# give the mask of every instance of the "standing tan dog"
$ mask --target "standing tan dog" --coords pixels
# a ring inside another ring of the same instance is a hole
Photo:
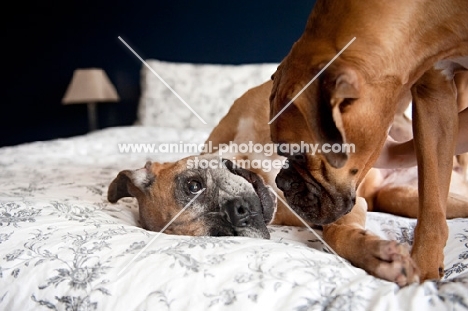
[[[304,32],[281,63],[275,75],[270,101],[271,106],[270,117],[276,116],[282,109],[352,38],[357,38],[304,93],[271,124],[271,137],[274,142],[283,143],[307,142],[312,143],[354,143],[356,153],[332,153],[324,155],[304,155],[289,158],[290,168],[280,171],[276,181],[289,203],[310,222],[325,225],[340,220],[324,228],[326,235],[332,233],[331,242],[344,257],[349,256],[347,249],[341,249],[348,237],[337,234],[348,222],[340,217],[353,210],[347,217],[358,212],[353,208],[357,188],[378,157],[398,105],[411,95],[413,99],[413,128],[419,179],[419,200],[418,221],[411,255],[421,270],[422,280],[440,278],[443,273],[443,249],[447,239],[446,209],[458,123],[456,93],[453,79],[455,72],[468,69],[468,3],[464,0],[431,1],[329,0],[318,0],[310,15]],[[297,189],[289,187],[293,183],[304,183],[305,187]]]

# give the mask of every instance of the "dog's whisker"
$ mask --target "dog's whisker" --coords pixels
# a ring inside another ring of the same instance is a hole
[[[206,215],[213,215],[224,216],[225,214],[224,212],[218,211],[216,212],[206,212]]]

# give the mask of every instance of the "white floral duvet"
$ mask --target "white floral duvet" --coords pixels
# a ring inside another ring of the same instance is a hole
[[[190,141],[202,143],[208,135],[208,131],[142,127],[135,126],[102,130],[84,136],[47,142],[39,142],[0,149],[0,310],[298,310],[468,310],[468,219],[449,220],[450,233],[445,252],[445,277],[440,281],[398,288],[395,284],[373,278],[361,270],[349,266],[327,251],[313,234],[302,228],[271,226],[272,240],[231,237],[196,237],[161,235],[121,274],[117,275],[158,233],[146,231],[138,227],[138,208],[135,199],[124,199],[112,205],[106,199],[108,185],[120,170],[141,168],[147,159],[166,161],[181,158],[185,154],[120,154],[116,143],[142,142],[147,143]],[[382,236],[411,243],[415,220],[370,212],[367,227]]]

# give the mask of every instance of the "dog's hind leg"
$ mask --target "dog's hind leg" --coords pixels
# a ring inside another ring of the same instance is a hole
[[[374,198],[373,211],[377,212],[381,212],[412,218],[417,218],[419,204],[417,188],[409,186],[401,186],[387,185],[380,189]],[[455,193],[449,193],[447,204],[446,219],[460,218],[464,218],[468,217],[468,198]]]
[[[457,100],[458,110],[461,111],[468,109],[468,71],[464,71],[456,74],[454,78],[455,83],[457,88]],[[464,153],[456,156],[457,161],[461,168],[461,172],[462,172],[465,183],[468,183],[468,153]]]
[[[331,224],[323,226],[323,235],[324,239],[337,254],[350,261],[353,265],[363,269],[370,274],[386,280],[395,282],[401,287],[419,280],[419,271],[415,263],[411,258],[408,248],[395,241],[383,240],[365,229],[367,205],[365,201],[362,197],[357,197],[355,205],[350,213],[342,217],[335,222]]]
[[[461,168],[461,174],[463,175],[463,179],[465,183],[468,183],[468,153],[464,153],[456,156],[457,161]]]

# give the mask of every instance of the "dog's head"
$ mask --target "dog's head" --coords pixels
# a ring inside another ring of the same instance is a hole
[[[265,184],[260,176],[250,171],[238,167],[229,160],[221,159],[211,155],[202,156],[192,156],[173,163],[155,163],[147,162],[144,168],[133,170],[125,170],[120,172],[110,185],[108,191],[108,200],[113,203],[117,202],[121,197],[135,197],[139,205],[140,222],[145,229],[156,231],[160,231],[173,219],[172,223],[164,232],[170,234],[200,236],[204,235],[213,236],[243,236],[269,239],[269,233],[266,226],[271,220],[276,206],[276,197]],[[187,205],[189,206],[175,219],[173,218]],[[191,204],[190,201],[194,198],[199,195]]]
[[[390,79],[370,85],[363,74],[351,64],[337,59],[282,112],[283,108],[319,73],[337,51],[324,51],[310,52],[313,47],[300,40],[293,47],[289,54],[282,62],[273,76],[273,85],[270,101],[270,119],[281,113],[270,125],[272,141],[279,144],[312,144],[317,148],[314,155],[311,150],[292,155],[287,153],[289,165],[277,175],[276,183],[293,209],[310,222],[321,225],[331,223],[351,210],[355,201],[355,189],[377,158],[385,139],[394,114],[394,108],[390,102],[398,99],[393,98],[396,84]]]

